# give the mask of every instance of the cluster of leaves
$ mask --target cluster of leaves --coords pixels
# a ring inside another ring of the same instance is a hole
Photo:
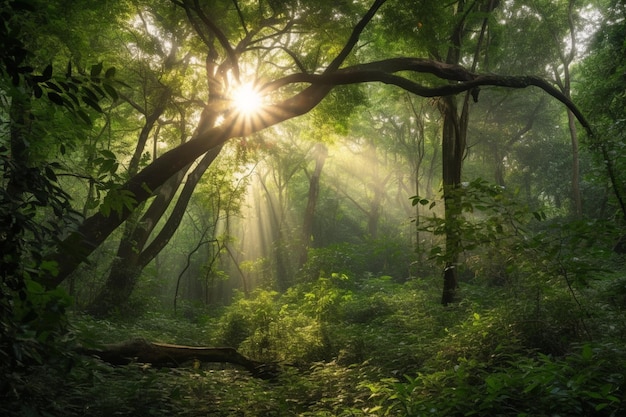
[[[506,363],[496,366],[489,366],[477,360],[461,360],[452,368],[430,373],[421,373],[414,377],[405,376],[404,380],[388,379],[376,384],[367,384],[373,396],[381,400],[381,415],[432,416],[510,415],[519,416],[616,416],[623,412],[621,393],[626,374],[623,366],[625,353],[622,348],[611,344],[594,345],[584,344],[576,351],[566,357],[560,358],[539,354],[528,357],[513,355],[508,357]],[[615,362],[622,364],[616,367]]]
[[[117,95],[111,84],[114,70],[110,70],[101,78],[102,64],[92,67],[91,74],[74,76],[69,65],[66,74],[55,77],[51,63],[40,74],[31,66],[32,56],[24,40],[27,36],[22,31],[22,24],[29,18],[24,15],[37,13],[36,8],[29,2],[5,0],[0,3],[0,78],[2,101],[0,115],[8,127],[0,131],[0,277],[0,372],[7,377],[0,386],[1,395],[11,401],[23,401],[28,395],[27,384],[22,383],[20,375],[32,366],[41,365],[51,358],[64,358],[59,347],[68,336],[65,310],[72,302],[61,289],[48,290],[37,282],[42,276],[57,274],[57,265],[46,260],[46,256],[68,230],[76,225],[81,216],[71,208],[70,197],[59,185],[57,174],[61,167],[48,153],[45,158],[39,158],[50,133],[42,126],[52,118],[57,105],[64,107],[89,126],[92,122],[83,105],[101,113],[99,101],[106,97],[116,99]],[[66,151],[60,143],[60,152]]]
[[[518,238],[526,233],[526,228],[532,214],[537,220],[545,220],[545,215],[541,212],[531,212],[513,195],[504,188],[490,183],[482,179],[478,178],[461,186],[448,191],[448,204],[457,204],[452,209],[464,214],[450,219],[439,217],[434,210],[433,215],[421,220],[418,230],[431,233],[435,236],[444,236],[449,229],[454,229],[454,235],[460,237],[460,251],[470,251],[489,245],[502,245],[503,242]],[[411,200],[413,205],[427,206],[432,210],[438,205],[437,201],[415,196]],[[443,246],[435,245],[430,250],[430,256],[445,263],[446,253]]]
[[[358,243],[338,243],[323,247],[309,249],[306,264],[300,269],[298,277],[299,281],[308,282],[314,281],[321,276],[331,273],[348,274],[354,276],[363,276],[368,274],[393,276],[396,280],[401,281],[411,276],[410,266],[414,256],[409,245],[393,236],[382,236],[375,239],[367,238]]]

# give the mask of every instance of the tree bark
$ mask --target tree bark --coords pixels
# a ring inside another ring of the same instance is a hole
[[[309,187],[307,204],[304,215],[302,235],[302,244],[301,253],[299,261],[299,265],[302,266],[306,263],[310,239],[312,238],[316,207],[319,194],[320,184],[320,179],[325,161],[328,155],[328,151],[325,145],[319,142],[314,148],[315,166],[313,173],[309,181]]]
[[[445,217],[446,221],[445,230],[445,262],[443,274],[443,281],[442,304],[447,305],[455,301],[458,284],[458,278],[457,269],[460,249],[461,245],[458,224],[461,213],[461,204],[459,190],[461,179],[462,163],[465,150],[465,128],[461,126],[457,110],[456,99],[452,97],[444,99],[443,110],[442,149],[444,200]]]
[[[572,152],[572,188],[573,210],[576,218],[582,218],[582,199],[580,187],[580,173],[579,150],[579,146],[577,130],[574,116],[571,111],[567,110],[568,121],[568,125],[570,133]]]
[[[102,349],[91,349],[81,348],[78,352],[85,355],[97,356],[102,360],[114,365],[126,365],[132,362],[149,363],[158,367],[177,367],[187,362],[195,360],[203,362],[228,363],[240,366],[244,368],[256,377],[267,379],[277,377],[277,367],[273,364],[267,364],[252,360],[242,355],[235,349],[231,347],[203,347],[179,345],[151,342],[141,339],[135,339],[116,344],[105,345]]]
[[[181,222],[194,190],[203,174],[219,154],[222,146],[215,148],[208,152],[188,176],[185,184],[170,216],[162,229],[147,247],[145,246],[148,238],[174,196],[176,189],[172,187],[164,193],[158,194],[164,198],[155,201],[146,214],[142,219],[142,223],[135,229],[136,233],[121,241],[119,250],[106,283],[101,292],[87,310],[91,314],[97,317],[106,316],[112,309],[125,303],[129,298],[142,271],[160,252],[167,244],[177,229]]]

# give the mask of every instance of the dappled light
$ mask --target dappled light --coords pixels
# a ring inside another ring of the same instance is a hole
[[[0,416],[95,417],[115,416],[262,417],[391,417],[524,416],[611,417],[626,416],[626,166],[626,78],[626,7],[622,0],[318,1],[171,0],[43,1],[4,0],[0,8]]]

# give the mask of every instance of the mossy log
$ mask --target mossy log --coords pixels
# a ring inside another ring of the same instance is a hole
[[[241,366],[250,372],[253,376],[266,379],[275,377],[277,370],[275,364],[268,364],[248,359],[231,347],[199,347],[152,342],[142,339],[133,339],[121,343],[104,345],[101,349],[81,349],[80,353],[99,357],[102,360],[114,365],[125,365],[132,362],[149,363],[157,367],[177,367],[186,362],[197,360],[201,362],[220,363],[228,363]]]

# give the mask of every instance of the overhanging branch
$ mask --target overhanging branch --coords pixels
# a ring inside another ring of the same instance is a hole
[[[534,86],[542,89],[548,94],[563,103],[576,117],[589,134],[593,136],[591,127],[582,113],[568,97],[543,78],[534,76],[511,76],[488,74],[476,74],[461,66],[448,64],[432,60],[417,58],[394,58],[385,60],[343,68],[333,72],[320,74],[308,74],[302,73],[289,75],[264,86],[264,90],[268,91],[275,90],[287,85],[299,83],[307,83],[313,85],[328,85],[333,86],[374,82],[379,82],[397,86],[407,91],[422,97],[439,97],[455,95],[464,92],[483,86],[492,86],[519,89]],[[425,86],[395,73],[406,72],[431,74],[442,80],[457,81],[457,83],[449,83],[436,86]]]

